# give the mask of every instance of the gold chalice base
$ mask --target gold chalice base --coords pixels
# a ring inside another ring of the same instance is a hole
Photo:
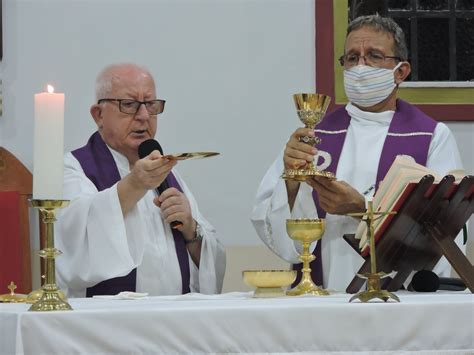
[[[336,180],[336,176],[331,172],[325,171],[321,171],[314,169],[286,169],[282,177],[285,180],[291,180],[303,182],[310,178],[315,176],[324,177],[330,180]]]
[[[280,297],[285,296],[285,292],[283,288],[290,285],[295,281],[297,273],[292,270],[247,270],[242,272],[244,282],[250,286],[256,287],[253,297],[258,298]]]
[[[31,199],[33,200],[29,200],[31,206],[37,208],[51,209],[55,209],[62,208],[68,206],[70,201],[68,200],[43,200]]]
[[[323,289],[315,284],[312,280],[302,280],[297,286],[285,293],[289,296],[314,295],[315,296],[326,296],[330,294],[327,290]]]

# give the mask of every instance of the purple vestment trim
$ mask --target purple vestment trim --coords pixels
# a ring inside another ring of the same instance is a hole
[[[416,107],[400,99],[397,102],[397,109],[390,125],[388,134],[384,143],[378,168],[376,183],[377,187],[385,176],[397,155],[408,155],[414,158],[417,163],[426,167],[428,156],[429,148],[437,122]]]
[[[76,150],[72,151],[73,156],[78,160],[82,167],[86,176],[91,180],[99,191],[101,191],[112,186],[120,180],[120,175],[112,155],[99,133],[95,132],[89,139],[86,145]],[[103,281],[92,287],[88,288],[86,296],[116,294],[122,291],[136,291],[136,268],[127,275]],[[171,229],[173,235],[182,278],[182,294],[190,293],[190,272],[188,255],[184,240],[182,233],[175,229]],[[183,192],[174,175],[171,172],[166,179],[168,183],[169,187],[174,187]]]
[[[397,155],[411,155],[420,165],[426,165],[430,144],[437,122],[412,105],[400,99],[397,99],[397,107],[386,137],[379,162],[375,184],[378,187]],[[344,106],[327,115],[317,127],[316,135],[322,139],[321,143],[317,146],[317,150],[328,152],[331,156],[331,163],[326,170],[336,174],[338,164],[350,122],[350,117]],[[313,253],[317,257],[311,264],[313,281],[322,286],[322,267],[321,246],[322,238]],[[319,218],[325,218],[326,212],[321,208],[316,191],[312,191]],[[326,131],[331,133],[320,132]]]
[[[418,164],[426,165],[430,143],[436,126],[437,122],[412,105],[398,98],[397,103],[397,108],[389,127],[388,133],[385,140],[378,167],[375,185],[378,186],[390,167],[397,155],[409,155],[413,157]],[[317,136],[321,138],[322,142],[317,146],[318,150],[328,152],[331,156],[332,160],[327,170],[336,174],[338,164],[351,118],[343,106],[326,116],[322,122],[317,126],[318,131]],[[313,195],[320,217],[324,218],[326,212],[320,208],[316,192],[314,190]],[[320,132],[320,130],[327,131],[333,133],[328,133]]]

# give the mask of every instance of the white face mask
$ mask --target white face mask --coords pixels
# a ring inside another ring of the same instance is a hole
[[[358,65],[344,71],[344,86],[347,97],[353,103],[363,107],[370,107],[382,101],[388,97],[396,86],[394,79],[394,73],[400,66],[402,63],[401,61],[394,69],[376,68],[365,65]]]

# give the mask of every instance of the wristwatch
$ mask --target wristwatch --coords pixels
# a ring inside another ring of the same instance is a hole
[[[194,238],[190,240],[185,240],[185,244],[187,245],[193,243],[201,241],[203,239],[203,235],[202,228],[197,222],[196,225],[196,233]]]

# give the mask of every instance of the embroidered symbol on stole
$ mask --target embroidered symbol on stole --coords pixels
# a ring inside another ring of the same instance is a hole
[[[332,158],[330,153],[328,152],[319,150],[318,153],[315,158],[315,164],[318,170],[325,170],[330,166],[332,162]]]

